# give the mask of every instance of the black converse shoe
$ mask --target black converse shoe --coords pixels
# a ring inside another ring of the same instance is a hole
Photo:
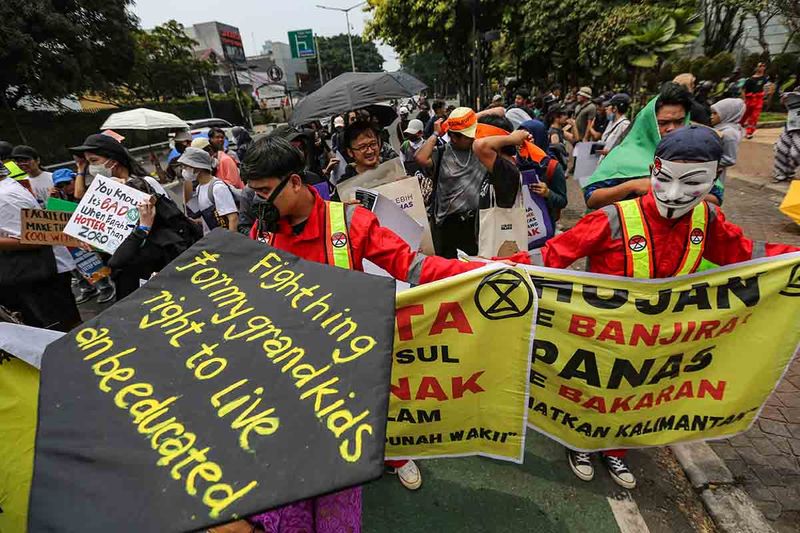
[[[636,481],[634,475],[631,473],[623,459],[616,457],[603,455],[603,459],[613,480],[619,485],[627,489],[633,489],[636,485]]]
[[[591,481],[594,476],[594,468],[591,459],[591,453],[577,452],[567,449],[567,453],[569,464],[574,474],[580,479],[584,481]]]

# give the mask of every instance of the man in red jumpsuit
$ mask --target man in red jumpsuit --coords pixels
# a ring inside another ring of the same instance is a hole
[[[368,260],[383,268],[395,278],[416,285],[441,279],[480,267],[482,263],[469,263],[432,256],[412,251],[407,243],[390,230],[381,226],[373,213],[363,207],[324,201],[313,187],[305,186],[302,181],[303,159],[299,151],[281,138],[268,137],[255,141],[249,148],[243,166],[243,173],[249,187],[267,201],[257,204],[260,210],[250,236],[307,260],[362,271],[362,261]],[[422,480],[419,470],[413,461],[386,461],[391,472],[397,473],[402,484],[411,491],[421,487]]]
[[[646,195],[636,199],[618,202],[586,215],[571,229],[553,238],[542,248],[530,252],[530,260],[533,264],[556,268],[566,268],[579,259],[586,257],[589,261],[588,270],[596,273],[645,278],[663,278],[692,273],[697,270],[703,258],[717,265],[726,265],[765,256],[772,256],[800,250],[793,246],[756,242],[746,238],[740,228],[727,220],[719,207],[704,200],[714,183],[719,169],[718,162],[722,155],[722,144],[715,131],[704,126],[689,126],[664,136],[657,147],[651,171],[651,189]],[[625,449],[603,452],[604,461],[614,481],[626,488],[633,488],[637,482],[624,461]],[[574,473],[582,480],[589,481],[595,476],[590,454],[568,450],[569,463]]]

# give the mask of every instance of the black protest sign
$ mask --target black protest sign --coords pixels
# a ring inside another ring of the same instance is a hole
[[[298,500],[356,485],[380,476],[382,468],[394,324],[394,280],[309,262],[219,228],[196,244],[135,293],[48,347],[43,360],[30,521],[30,531],[186,531],[232,520]]]

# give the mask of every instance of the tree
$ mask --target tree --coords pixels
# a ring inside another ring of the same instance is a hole
[[[78,0],[62,1],[40,0],[3,0],[0,4],[0,20],[4,21],[0,38],[0,97],[4,97],[7,105],[13,107],[20,98],[27,95],[51,101],[88,90],[96,90],[125,78],[133,62],[133,34],[138,20],[127,10],[132,0]]]
[[[770,52],[769,45],[766,38],[766,28],[769,23],[779,12],[778,8],[774,0],[747,0],[744,10],[747,14],[751,15],[756,22],[757,32],[757,38],[764,54],[769,56]]]
[[[796,39],[800,32],[800,0],[774,0],[774,5],[778,13],[782,18],[786,25],[790,30],[790,34],[787,39],[786,43],[782,52],[785,52],[791,42]]]
[[[476,45],[473,33],[473,23],[478,34],[498,28],[508,9],[517,9],[515,4],[498,0],[439,0],[435,2],[427,0],[368,0],[373,16],[367,28],[367,36],[378,38],[390,45],[405,59],[419,53],[438,51],[446,55],[446,67],[440,74],[451,80],[461,94],[474,101],[477,96],[471,87],[474,72],[473,68]],[[489,59],[489,47],[481,46],[480,61],[485,65]]]
[[[656,5],[627,4],[610,8],[604,17],[598,19],[591,23],[579,37],[579,50],[578,61],[591,66],[591,74],[596,80],[601,80],[611,86],[613,81],[627,81],[628,75],[628,52],[618,43],[618,36],[627,34],[631,28],[640,27],[657,18],[668,13],[668,10]]]
[[[703,22],[699,15],[687,9],[674,9],[668,14],[659,17],[642,26],[637,26],[631,29],[630,33],[621,37],[617,41],[623,52],[628,53],[628,63],[639,70],[634,83],[634,93],[638,92],[641,78],[645,70],[657,68],[665,59],[679,50],[683,49],[696,40],[703,28]]]
[[[197,43],[186,35],[184,25],[171,20],[149,31],[137,29],[134,33],[134,63],[129,76],[122,82],[105,90],[106,94],[119,101],[164,101],[185,96],[193,91],[193,87],[200,85],[200,76],[209,76],[213,71],[213,66],[209,61],[195,59],[193,48]]]
[[[343,73],[352,71],[348,34],[340,34],[330,37],[318,37],[317,40],[319,49],[318,54],[321,60],[324,79],[327,81]],[[383,71],[384,59],[378,51],[374,42],[363,40],[361,36],[353,35],[352,40],[356,70],[360,72],[378,72]],[[308,71],[318,73],[317,60],[313,59],[308,61]]]
[[[408,54],[408,56],[401,56],[401,65],[403,69],[416,77],[428,85],[429,91],[436,95],[445,95],[450,94],[448,77],[444,74],[447,68],[447,58],[445,54],[435,50],[425,52]]]
[[[706,56],[710,57],[724,51],[733,52],[743,33],[745,9],[751,6],[750,0],[701,0],[701,9],[705,25],[703,47]]]

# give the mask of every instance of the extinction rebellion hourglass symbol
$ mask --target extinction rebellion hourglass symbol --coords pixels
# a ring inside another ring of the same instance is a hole
[[[647,245],[647,242],[644,236],[640,235],[634,235],[629,239],[628,244],[629,248],[634,252],[639,252],[645,249]]]

